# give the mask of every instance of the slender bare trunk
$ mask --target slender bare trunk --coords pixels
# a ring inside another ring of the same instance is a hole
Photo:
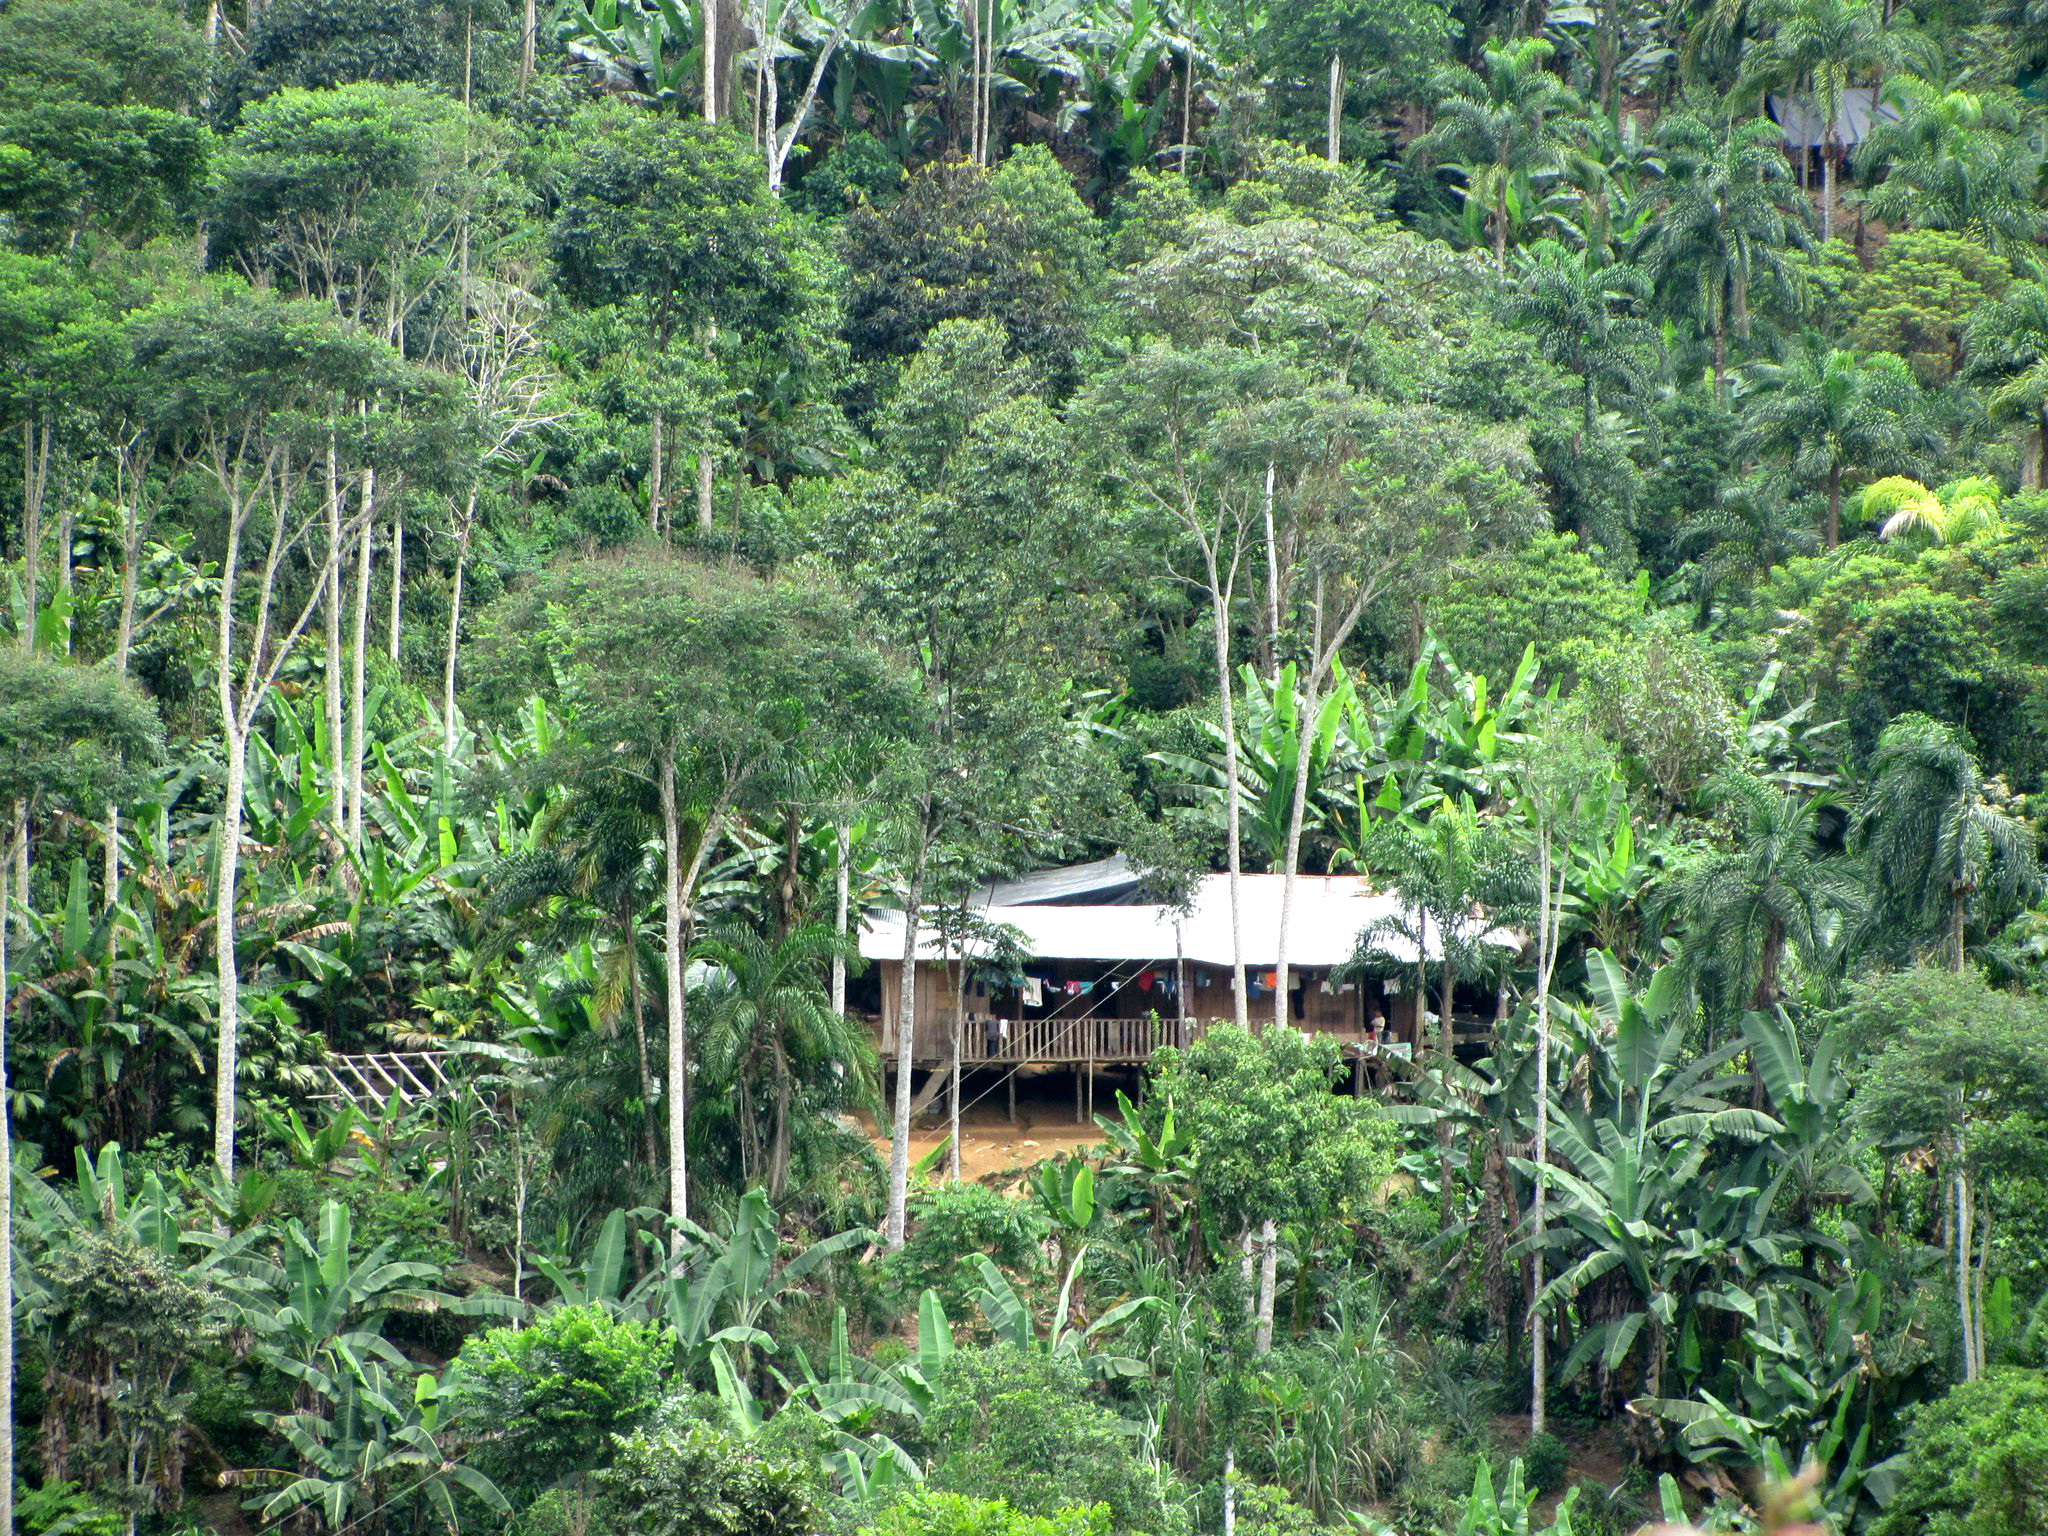
[[[1277,1229],[1273,1218],[1262,1220],[1258,1235],[1259,1253],[1259,1278],[1255,1330],[1255,1352],[1262,1356],[1270,1353],[1273,1333],[1277,1262]]]
[[[1835,156],[1833,150],[1833,127],[1831,123],[1828,135],[1828,142],[1824,145],[1822,155],[1821,234],[1823,242],[1832,238],[1836,173]]]
[[[835,828],[836,853],[835,882],[835,934],[842,948],[834,950],[830,968],[830,992],[832,1009],[835,1016],[843,1019],[845,1012],[847,962],[843,948],[848,938],[850,907],[850,827],[842,820]]]
[[[680,1224],[688,1219],[686,1144],[688,1105],[688,1072],[685,943],[690,920],[689,903],[706,851],[716,836],[720,808],[712,807],[686,867],[682,863],[680,815],[676,797],[675,764],[667,758],[658,767],[664,842],[664,957],[668,1030],[667,1087],[670,1166],[670,1203],[672,1218]]]
[[[347,785],[348,805],[346,836],[350,849],[361,852],[364,787],[364,758],[368,748],[366,710],[366,673],[373,557],[372,539],[375,484],[375,468],[364,468],[358,538],[353,634],[351,640],[351,682]]]
[[[1341,132],[1344,85],[1344,69],[1340,55],[1333,51],[1329,59],[1326,128],[1326,160],[1331,165],[1337,165],[1341,158]]]
[[[467,560],[475,512],[476,493],[473,486],[469,492],[464,520],[456,541],[456,552],[452,581],[443,684],[444,755],[453,758],[456,746],[456,690],[458,650]]]
[[[395,497],[391,528],[391,549],[390,572],[391,588],[388,633],[388,657],[395,664],[399,661],[402,624],[402,610],[404,534],[403,507],[402,497]]]
[[[1960,1324],[1963,1380],[1975,1380],[1978,1373],[1979,1345],[1975,1332],[1970,1290],[1972,1231],[1972,1202],[1967,1173],[1958,1148],[1954,1178],[1956,1282]]]
[[[519,69],[519,82],[523,93],[530,83],[535,69],[538,25],[537,0],[524,0]]]
[[[11,911],[7,881],[0,877],[0,1467],[7,1474],[0,1477],[0,1532],[13,1532],[14,1400],[14,1315],[11,1252],[12,1248],[11,1199],[12,1173],[11,1121],[8,1110],[9,1089],[6,1068],[7,1025],[10,995],[7,983],[8,927]]]
[[[650,533],[659,535],[662,527],[661,513],[663,497],[663,484],[665,433],[664,410],[657,404],[652,410],[650,426],[650,459],[648,481],[648,524]],[[715,0],[706,0],[707,10]]]
[[[719,121],[718,62],[720,40],[718,34],[718,13],[720,0],[701,0],[701,21],[700,42],[703,58],[703,86],[702,115],[705,122],[714,124]]]
[[[630,903],[623,914],[623,940],[627,947],[628,991],[634,1032],[641,1097],[641,1112],[644,1148],[650,1178],[658,1176],[660,1164],[653,1123],[654,1091],[646,1028],[644,994],[639,962],[637,924],[634,908]]]
[[[1217,584],[1215,562],[1210,559],[1211,599],[1226,775],[1226,825],[1235,1022],[1240,1029],[1250,1031],[1248,993],[1243,948],[1240,890],[1242,873],[1241,788],[1235,721],[1233,682],[1230,666],[1230,632],[1227,595]]]
[[[337,840],[347,836],[347,807],[346,748],[342,691],[341,495],[335,438],[330,434],[325,466],[326,482],[324,494],[329,561],[323,588],[323,680],[329,766],[330,817]]]
[[[929,812],[921,811],[915,832],[918,840],[905,897],[905,935],[897,1008],[896,1077],[891,1139],[889,1197],[884,1238],[890,1251],[900,1250],[905,1240],[911,1106],[911,1092],[916,1000],[915,975],[919,918],[927,850],[930,834]]]
[[[1551,980],[1554,973],[1563,873],[1556,888],[1550,883],[1554,863],[1549,822],[1538,819],[1538,867],[1540,886],[1537,970],[1537,1076],[1534,1137],[1537,1172],[1532,1193],[1532,1255],[1529,1317],[1532,1337],[1530,1434],[1544,1434],[1547,1421],[1547,1332],[1538,1301],[1545,1285],[1546,1187],[1542,1173],[1547,1164],[1548,1135],[1547,1122],[1550,1087],[1548,1050],[1550,1035],[1549,1009]]]
[[[716,464],[716,455],[708,445],[699,449],[696,461],[697,526],[702,533],[712,531],[715,522],[714,499]]]
[[[218,832],[218,864],[214,918],[218,989],[214,1143],[215,1164],[224,1183],[232,1186],[235,1169],[239,1003],[239,982],[236,949],[236,913],[240,840],[243,816],[247,729],[238,719],[224,662],[222,676],[226,763],[226,789]]]
[[[1267,575],[1266,630],[1266,644],[1262,661],[1269,676],[1277,677],[1277,651],[1280,628],[1281,584],[1274,513],[1275,481],[1275,464],[1269,460],[1265,472],[1263,507]]]
[[[958,1183],[961,1178],[961,1065],[967,968],[964,952],[960,959],[951,1032],[952,1072],[949,1099],[949,1140],[948,1171],[950,1182]]]
[[[1991,1214],[1984,1206],[1980,1195],[1977,1201],[1978,1253],[1974,1282],[1972,1334],[1976,1350],[1976,1371],[1980,1377],[1987,1370],[1984,1293],[1991,1247]]]

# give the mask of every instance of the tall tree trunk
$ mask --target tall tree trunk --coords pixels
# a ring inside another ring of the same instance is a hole
[[[1448,934],[1439,934],[1445,952],[1439,1008],[1439,1063],[1446,1094],[1451,1091],[1452,1072],[1455,1064],[1454,1003],[1454,975],[1449,953],[1450,945]],[[1452,1223],[1453,1181],[1451,1158],[1453,1128],[1447,1119],[1438,1124],[1440,1191],[1440,1230],[1448,1231]]]
[[[325,467],[326,540],[330,558],[323,587],[323,625],[324,647],[323,678],[331,804],[329,810],[337,843],[347,835],[347,801],[346,744],[342,695],[343,641],[341,577],[342,562],[341,497],[335,438],[330,434]]]
[[[1260,1252],[1258,1265],[1259,1275],[1254,1343],[1256,1353],[1262,1356],[1270,1353],[1273,1334],[1277,1269],[1277,1230],[1275,1220],[1268,1218],[1261,1222],[1258,1238]]]
[[[390,596],[388,638],[388,657],[394,665],[399,662],[402,625],[403,559],[404,541],[403,497],[395,495],[391,525]]]
[[[1341,56],[1334,50],[1329,58],[1326,116],[1326,142],[1325,155],[1327,163],[1334,166],[1341,162],[1341,133],[1344,86],[1344,70]]]
[[[1235,722],[1233,683],[1230,666],[1230,631],[1227,599],[1218,587],[1214,559],[1210,559],[1212,621],[1214,633],[1226,775],[1226,827],[1235,1024],[1248,1032],[1250,1025],[1242,930],[1240,892],[1242,872],[1241,784]]]
[[[682,867],[681,828],[676,796],[675,767],[670,759],[657,766],[664,842],[664,962],[666,989],[667,1051],[667,1093],[671,1216],[678,1224],[688,1219],[686,1139],[688,1106],[688,1074],[685,935],[687,928],[686,900],[711,832],[709,820],[692,860],[687,880]],[[678,1248],[682,1240],[680,1230],[676,1236]]]
[[[917,844],[905,899],[905,938],[898,994],[895,1097],[892,1120],[889,1193],[885,1230],[886,1245],[890,1251],[901,1250],[905,1239],[916,993],[915,979],[919,918],[930,830],[929,809],[921,807],[916,828]]]
[[[964,1008],[968,966],[963,952],[960,959],[951,1030],[951,1077],[949,1096],[949,1135],[948,1174],[950,1181],[957,1184],[961,1179],[961,1152],[960,1143],[962,1095],[961,1072],[962,1042],[964,1027]]]
[[[0,875],[0,1472],[0,1533],[14,1531],[13,1511],[14,1423],[14,1303],[12,1277],[12,1156],[6,1052],[10,997],[7,979],[9,924],[11,913],[8,882]]]
[[[1974,1281],[1972,1334],[1976,1351],[1976,1372],[1981,1377],[1987,1369],[1987,1333],[1985,1321],[1985,1287],[1991,1248],[1991,1213],[1985,1208],[1980,1193],[1976,1202],[1978,1237],[1978,1253]]]
[[[224,1184],[233,1185],[235,1166],[239,1000],[236,924],[240,834],[243,824],[247,727],[237,718],[227,660],[222,661],[220,681],[226,752],[226,786],[218,833],[215,921],[218,1002],[215,1080],[214,1161]]]
[[[701,0],[700,9],[701,20],[700,41],[703,61],[702,114],[704,122],[716,124],[720,119],[719,84],[719,56],[721,41],[719,35],[719,18],[720,0]]]
[[[354,604],[354,627],[351,642],[351,688],[348,757],[348,792],[347,841],[352,851],[361,852],[364,787],[364,759],[368,748],[366,710],[366,672],[373,556],[372,539],[376,471],[364,469]]]
[[[773,1044],[773,1057],[775,1078],[774,1120],[766,1185],[771,1203],[779,1207],[787,1188],[791,1159],[791,1116],[792,1094],[791,1071],[786,1051],[778,1035]]]
[[[657,405],[652,408],[650,427],[650,455],[648,481],[648,522],[649,532],[658,536],[662,527],[662,517],[665,423],[663,407]],[[716,0],[706,0],[707,9]]]
[[[836,1018],[844,1019],[846,1002],[847,960],[843,949],[848,939],[850,908],[850,827],[842,819],[835,827],[836,860],[835,865],[835,910],[834,931],[841,947],[834,951],[830,964],[830,993],[832,1010]]]
[[[696,462],[697,525],[701,533],[711,531],[715,524],[714,492],[715,488],[716,454],[707,446],[699,449]]]
[[[456,687],[459,640],[465,584],[466,564],[473,526],[476,494],[473,486],[469,493],[463,524],[457,536],[444,667],[442,704],[444,733],[444,755],[452,759],[456,748]]]
[[[1281,583],[1274,512],[1276,468],[1270,459],[1266,464],[1263,503],[1263,515],[1266,561],[1266,591],[1265,636],[1259,660],[1262,669],[1270,678],[1278,678],[1277,647],[1280,627]]]
[[[1547,1332],[1539,1300],[1545,1284],[1546,1188],[1541,1170],[1547,1166],[1548,1137],[1547,1122],[1550,1087],[1548,1051],[1550,986],[1556,959],[1558,907],[1553,905],[1551,828],[1540,820],[1537,830],[1540,889],[1537,968],[1537,1075],[1534,1134],[1537,1175],[1533,1182],[1531,1225],[1533,1239],[1529,1314],[1531,1327],[1531,1436],[1545,1432],[1547,1421]],[[1563,874],[1554,900],[1561,906]]]
[[[1978,1345],[1973,1326],[1974,1320],[1970,1289],[1970,1265],[1972,1200],[1961,1151],[1958,1147],[1953,1185],[1955,1212],[1955,1237],[1954,1241],[1957,1295],[1961,1332],[1962,1372],[1964,1381],[1974,1381],[1977,1375]]]
[[[1822,154],[1821,229],[1822,241],[1832,239],[1836,173],[1835,142],[1834,126],[1830,123]]]
[[[522,22],[521,42],[518,79],[523,94],[530,84],[535,69],[538,23],[537,0],[524,0]]]
[[[1829,470],[1825,538],[1825,545],[1828,550],[1835,550],[1840,543],[1841,489],[1842,471],[1840,467],[1834,467]]]

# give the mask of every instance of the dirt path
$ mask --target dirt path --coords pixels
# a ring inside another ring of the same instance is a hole
[[[1020,1079],[1015,1125],[1008,1118],[1006,1093],[999,1088],[976,1100],[991,1085],[970,1074],[962,1120],[962,1176],[973,1182],[1019,1172],[1037,1162],[1098,1144],[1104,1139],[1097,1125],[1075,1123],[1070,1077],[1050,1074],[1036,1079]],[[946,1135],[946,1096],[942,1092],[912,1129],[911,1155],[913,1163],[941,1144]],[[885,1159],[888,1151],[888,1134],[870,1122],[866,1127]],[[1098,1089],[1097,1108],[1113,1107],[1113,1094]]]

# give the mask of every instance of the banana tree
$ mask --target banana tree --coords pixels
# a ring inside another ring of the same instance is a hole
[[[1125,1355],[1097,1352],[1093,1347],[1097,1338],[1157,1310],[1161,1302],[1154,1296],[1139,1295],[1116,1304],[1083,1328],[1073,1324],[1074,1292],[1088,1251],[1085,1245],[1069,1264],[1050,1323],[1041,1336],[1026,1305],[1006,1277],[985,1254],[972,1256],[983,1282],[973,1299],[998,1342],[1010,1348],[1072,1360],[1092,1381],[1132,1378],[1145,1374],[1143,1362]]]
[[[671,0],[656,0],[649,6],[638,0],[561,0],[556,33],[571,56],[596,72],[604,83],[633,90],[666,109],[681,109],[687,88],[702,65],[694,10]]]

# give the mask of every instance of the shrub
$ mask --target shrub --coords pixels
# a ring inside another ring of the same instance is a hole
[[[1531,1437],[1523,1448],[1522,1454],[1529,1485],[1542,1493],[1554,1492],[1564,1486],[1570,1462],[1570,1452],[1564,1441],[1554,1434],[1544,1432]]]
[[[541,1314],[530,1327],[493,1329],[466,1342],[457,1360],[461,1378],[456,1389],[466,1428],[480,1437],[476,1461],[510,1497],[533,1492],[595,1465],[606,1454],[612,1435],[633,1429],[660,1398],[662,1370],[672,1346],[664,1324],[624,1322],[596,1306],[559,1307]]]
[[[918,1490],[885,1512],[875,1524],[861,1528],[860,1536],[1111,1536],[1113,1528],[1106,1505],[1066,1509],[1050,1516],[1024,1515],[1002,1500],[983,1500],[964,1495]]]
[[[1131,1440],[1112,1413],[1088,1395],[1079,1368],[1069,1361],[1007,1348],[962,1350],[951,1357],[925,1424],[934,1465],[929,1484],[936,1491],[1002,1497],[1023,1513],[1049,1517],[1077,1506],[1106,1505],[1116,1530],[1170,1536],[1183,1528],[1177,1511],[1169,1508],[1154,1474],[1140,1462]]]
[[[810,1536],[826,1526],[820,1508],[824,1496],[813,1457],[796,1456],[744,1439],[696,1413],[693,1403],[679,1399],[661,1407],[645,1426],[617,1440],[612,1465],[596,1475],[600,1498],[590,1530],[621,1536]]]
[[[977,1317],[969,1299],[980,1284],[978,1273],[965,1265],[966,1256],[984,1254],[1007,1273],[1029,1279],[1041,1268],[1038,1244],[1046,1229],[1043,1220],[1031,1206],[980,1185],[948,1183],[914,1196],[909,1207],[911,1233],[903,1248],[887,1259],[888,1282],[901,1298],[913,1300],[927,1286],[937,1290],[951,1319]]]
[[[2003,1369],[1955,1387],[1943,1397],[1910,1410],[1904,1448],[1905,1464],[1897,1493],[1872,1529],[1872,1536],[2034,1536],[2048,1528],[2048,1377],[2037,1371]]]

